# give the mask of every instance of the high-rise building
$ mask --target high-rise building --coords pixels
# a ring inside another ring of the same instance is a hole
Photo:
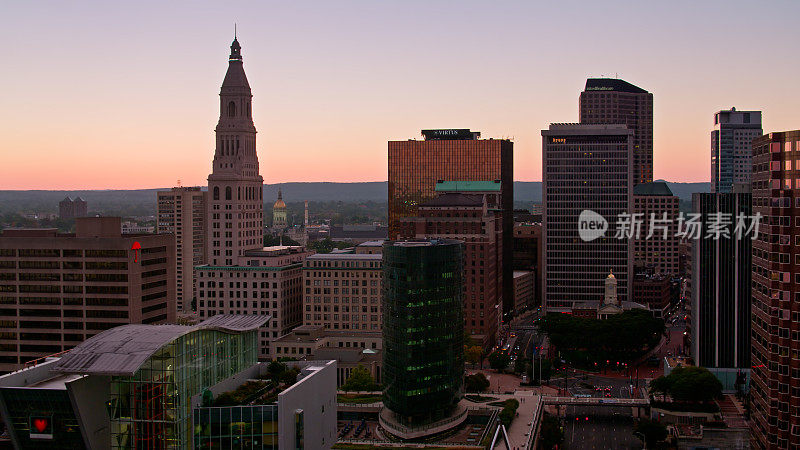
[[[551,124],[548,130],[543,130],[543,200],[544,206],[542,239],[544,243],[543,272],[543,302],[548,312],[570,312],[576,302],[600,303],[604,295],[604,282],[611,269],[617,281],[618,299],[621,305],[630,300],[633,260],[632,256],[633,242],[626,237],[617,238],[609,223],[615,223],[621,214],[630,214],[633,210],[633,131],[621,125]],[[606,231],[596,235],[594,239],[582,239],[579,227],[585,225],[601,225],[606,223]]]
[[[502,219],[494,213],[500,209],[501,183],[486,181],[481,182],[447,182],[437,183],[438,197],[418,205],[417,210],[418,217],[408,217],[401,219],[401,237],[405,239],[456,239],[464,241],[464,329],[488,350],[497,344],[498,316],[503,300],[502,283]]]
[[[711,192],[732,192],[733,185],[738,183],[749,184],[752,170],[752,140],[762,135],[761,111],[737,111],[735,107],[717,112],[714,116],[715,128],[711,133]]]
[[[383,331],[384,345],[383,379],[385,387],[384,404],[379,420],[384,429],[402,438],[437,432],[431,424],[448,419],[448,423],[458,424],[466,418],[466,412],[460,404],[464,369],[463,344],[463,307],[462,264],[463,242],[452,240],[419,240],[415,241],[389,241],[384,246],[384,275],[383,298],[384,324]]]
[[[60,202],[59,203],[59,217],[62,219],[69,219],[87,216],[87,202],[80,197],[78,197],[74,200],[69,197],[67,197]]]
[[[735,231],[738,216],[751,216],[751,194],[747,185],[741,185],[740,192],[726,193],[693,193],[693,212],[701,214],[703,226],[699,239],[692,239],[692,269],[691,328],[690,332],[691,353],[697,365],[708,368],[720,378],[726,390],[732,390],[739,372],[750,370],[751,300],[750,296],[751,278],[751,256],[752,240],[748,238],[737,239]],[[716,221],[715,217],[723,218],[725,233],[716,238],[709,227]]]
[[[121,235],[120,217],[77,218],[75,234],[61,234],[55,229],[6,229],[0,236],[0,347],[0,371],[4,372],[18,369],[33,360],[70,349],[99,332],[120,325],[134,323],[154,324],[174,322],[176,317],[175,290],[175,245],[173,235]]]
[[[242,256],[246,250],[262,248],[263,244],[263,179],[259,174],[259,165],[256,149],[256,131],[252,118],[252,93],[244,71],[240,43],[235,39],[230,48],[229,65],[220,92],[220,115],[216,130],[216,146],[211,173],[208,178],[208,195],[207,222],[209,231],[206,262],[215,266],[223,265],[232,266],[237,257]]]
[[[597,78],[591,78],[586,81],[585,89],[580,95],[580,124],[625,124],[633,133],[633,170],[634,184],[644,183],[653,181],[653,94],[621,79]]]
[[[425,140],[389,141],[388,146],[388,213],[389,239],[397,239],[400,232],[400,218],[417,215],[417,205],[436,197],[435,189],[437,181],[500,181],[501,191],[503,234],[503,293],[509,293],[508,300],[503,302],[503,312],[508,315],[513,309],[512,245],[511,240],[513,225],[513,143],[506,139],[480,139],[480,133],[464,129],[439,129],[435,130],[421,130]]]
[[[331,253],[311,255],[305,259],[303,270],[303,325],[318,325],[330,330],[349,330],[354,333],[363,332],[377,332],[381,330],[382,319],[381,314],[382,254]]]
[[[533,271],[535,280],[534,297],[534,304],[538,306],[542,304],[541,300],[543,281],[542,262],[543,252],[541,214],[540,212],[537,222],[521,222],[517,219],[514,225],[512,242],[513,248],[513,267],[514,271]]]
[[[800,130],[767,134],[753,141],[753,158],[752,187],[753,214],[760,214],[762,218],[757,237],[752,244],[752,370],[750,388],[753,447],[762,449],[795,448],[800,446],[800,392],[797,381],[800,377],[800,367],[796,364],[800,350],[800,312],[797,307],[800,301],[800,215],[800,167],[797,159],[800,154]]]
[[[195,290],[194,267],[205,263],[206,253],[206,241],[208,233],[206,225],[207,213],[206,208],[207,192],[198,187],[175,187],[170,190],[157,192],[157,213],[156,232],[174,234],[176,246],[176,297],[178,311],[192,311],[192,302],[196,300]]]
[[[643,229],[639,238],[634,240],[634,265],[653,269],[654,275],[675,276],[679,271],[679,262],[677,228],[679,205],[679,198],[674,196],[664,181],[637,184],[634,188],[634,210],[643,221]]]

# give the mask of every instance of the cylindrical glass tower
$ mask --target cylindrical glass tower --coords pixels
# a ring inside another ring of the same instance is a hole
[[[383,246],[383,379],[385,386],[384,405],[395,414],[396,419],[407,425],[423,424],[440,420],[448,416],[461,399],[464,370],[463,337],[463,245],[462,240],[435,240],[389,241]]]

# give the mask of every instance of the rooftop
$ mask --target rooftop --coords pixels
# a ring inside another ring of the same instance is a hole
[[[237,333],[257,329],[269,320],[271,316],[239,315],[217,315],[197,325],[192,326],[176,325],[156,325],[132,324],[119,326],[102,332],[88,339],[64,355],[56,364],[53,370],[60,373],[132,376],[144,362],[165,345],[186,334],[202,329],[213,329],[230,333]]]
[[[483,197],[478,194],[466,194],[454,192],[448,192],[440,195],[419,205],[419,208],[432,207],[468,207],[481,208],[483,205]]]
[[[590,78],[586,80],[585,91],[610,91],[632,93],[647,93],[649,92],[621,79],[611,78]]]
[[[353,253],[329,253],[325,254],[315,254],[310,256],[305,259],[309,261],[318,260],[361,260],[378,261],[382,260],[382,254],[373,254],[363,253],[359,254]]]
[[[423,247],[441,245],[449,245],[457,243],[461,243],[462,241],[451,239],[409,239],[411,240],[389,241],[386,244],[399,247]]]
[[[501,180],[487,181],[440,181],[442,180],[436,182],[435,191],[438,192],[450,192],[454,191],[465,192],[499,192],[501,189]]]
[[[634,195],[643,196],[673,196],[673,194],[666,182],[662,181],[653,181],[655,182],[642,183],[635,186],[633,191]]]

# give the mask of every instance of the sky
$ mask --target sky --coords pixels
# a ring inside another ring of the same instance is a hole
[[[266,183],[297,181],[378,181],[387,179],[387,141],[420,138],[420,130],[432,128],[470,128],[488,138],[513,138],[516,181],[541,180],[541,131],[551,123],[578,121],[578,98],[587,77],[617,76],[654,93],[654,178],[682,182],[709,181],[709,148],[714,112],[724,109],[763,110],[764,132],[800,129],[798,101],[800,1],[784,0],[762,2],[722,0],[651,2],[633,1],[309,1],[166,2],[3,2],[0,8],[1,85],[5,88],[0,101],[0,189],[133,189],[206,184],[213,156],[219,92],[236,23],[252,94],[260,169]]]

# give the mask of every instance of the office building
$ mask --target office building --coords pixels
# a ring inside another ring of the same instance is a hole
[[[503,231],[503,292],[513,292],[511,235],[513,226],[513,143],[506,139],[480,139],[480,133],[464,129],[422,130],[424,140],[389,141],[388,146],[388,231],[389,239],[397,239],[400,232],[400,218],[417,216],[417,206],[436,197],[436,182],[441,181],[500,181]],[[503,305],[504,316],[510,315],[514,306],[510,300]]]
[[[652,267],[634,267],[634,274],[632,296],[632,301],[645,306],[652,312],[655,317],[663,318],[670,305],[673,304],[673,300],[677,300],[677,282],[673,284],[671,277],[662,274],[656,273]]]
[[[179,311],[193,311],[193,303],[196,299],[193,267],[205,263],[207,238],[206,215],[207,192],[198,187],[175,187],[170,190],[157,192],[157,211],[156,232],[174,234],[176,244],[176,272],[177,276],[176,289],[177,306]]]
[[[715,127],[711,134],[711,192],[728,193],[732,191],[734,184],[749,184],[751,180],[752,164],[752,140],[762,135],[761,111],[737,111],[735,107],[728,110],[723,110],[715,113],[714,118]]]
[[[439,196],[418,205],[416,218],[408,217],[401,219],[400,234],[403,239],[455,239],[464,241],[464,306],[464,329],[487,350],[498,344],[496,338],[498,328],[499,315],[503,303],[502,280],[503,253],[502,248],[502,221],[497,213],[500,208],[501,184],[492,181],[476,182],[460,182],[438,182],[436,188]]]
[[[76,233],[65,234],[53,229],[6,229],[0,236],[0,372],[16,370],[33,360],[70,349],[99,332],[120,325],[134,323],[174,323],[176,316],[174,273],[174,237],[170,235],[122,235],[119,217],[87,218],[76,218]]]
[[[80,197],[78,197],[74,200],[69,197],[65,197],[59,204],[59,219],[73,219],[79,217],[85,217],[87,214],[87,202]]]
[[[512,240],[513,250],[513,257],[512,261],[514,271],[530,271],[534,272],[535,285],[534,300],[534,304],[538,306],[542,305],[541,297],[542,293],[542,287],[544,283],[542,267],[543,267],[543,251],[541,213],[540,213],[536,222],[520,222],[520,218],[518,215],[513,228],[513,236]]]
[[[246,250],[262,248],[263,244],[263,179],[259,174],[259,165],[256,149],[256,131],[252,118],[252,94],[243,66],[240,43],[236,39],[232,42],[228,68],[220,92],[220,115],[216,130],[216,146],[211,173],[208,178],[207,226],[208,230],[206,262],[214,266],[233,266],[236,258],[242,256]]]
[[[579,105],[580,115],[579,121],[583,124],[623,124],[633,131],[633,170],[634,184],[645,183],[653,181],[653,94],[621,79],[597,78],[591,78],[586,81],[585,89],[580,95]]]
[[[535,298],[535,294],[537,286],[536,281],[535,272],[532,271],[516,270],[513,272],[514,276],[514,297],[515,311],[519,312],[528,310],[536,307]]]
[[[634,188],[634,210],[642,220],[642,232],[639,238],[634,240],[634,266],[653,268],[654,274],[668,276],[677,276],[679,272],[679,263],[677,227],[678,222],[679,202],[678,197],[674,196],[664,181],[637,184]]]
[[[195,326],[167,325],[126,325],[104,331],[65,354],[0,378],[0,404],[10,439],[18,449],[60,449],[67,448],[112,449],[144,448],[159,449],[223,448],[296,449],[299,441],[309,448],[330,449],[336,438],[335,361],[297,362],[297,382],[270,386],[266,381],[248,381],[268,377],[267,365],[258,363],[258,326],[269,317],[245,316],[217,316]],[[244,389],[262,390],[263,395],[245,402],[233,402]]]
[[[353,332],[377,332],[381,330],[382,316],[381,308],[382,254],[331,253],[310,255],[303,263],[303,325],[318,325],[330,330],[349,330]]]
[[[800,312],[797,308],[800,297],[800,251],[800,212],[800,169],[798,162],[800,151],[800,130],[767,134],[753,141],[752,203],[754,213],[762,216],[757,238],[752,241],[752,369],[750,386],[751,400],[751,428],[754,448],[795,448],[800,446],[800,392],[797,381],[800,377],[800,368],[796,365],[800,350]]]
[[[388,241],[384,247],[384,300],[383,355],[384,405],[379,418],[380,425],[390,433],[401,438],[422,437],[462,423],[466,418],[466,410],[460,404],[464,371],[463,337],[463,242],[454,240],[420,240],[416,241]]]
[[[604,297],[604,281],[611,270],[616,278],[619,303],[623,304],[630,300],[633,242],[624,235],[617,239],[614,225],[620,215],[633,212],[632,141],[633,131],[621,125],[551,124],[548,130],[543,130],[543,197],[544,209],[542,239],[544,243],[543,272],[543,302],[547,312],[570,312],[575,302],[599,303]],[[587,229],[589,225],[600,227],[605,224],[605,232],[584,236],[583,231],[602,231],[602,229]]]
[[[737,239],[734,233],[738,216],[751,216],[751,194],[747,185],[742,185],[734,189],[740,192],[724,193],[693,193],[693,212],[701,214],[703,225],[700,237],[692,240],[692,281],[690,348],[696,364],[709,369],[722,381],[726,390],[732,390],[738,371],[749,371],[750,365],[751,305],[751,258],[752,240],[748,238]],[[717,240],[710,229],[717,216],[729,217],[728,224],[723,226],[728,237],[722,235]]]
[[[270,359],[270,339],[274,339],[289,333],[293,328],[302,324],[303,286],[303,260],[312,253],[299,246],[273,246],[245,252],[243,256],[236,258],[234,266],[220,266],[204,265],[196,267],[198,299],[198,312],[201,319],[213,317],[218,314],[236,314],[269,315],[272,319],[266,323],[260,332],[261,360]]]

